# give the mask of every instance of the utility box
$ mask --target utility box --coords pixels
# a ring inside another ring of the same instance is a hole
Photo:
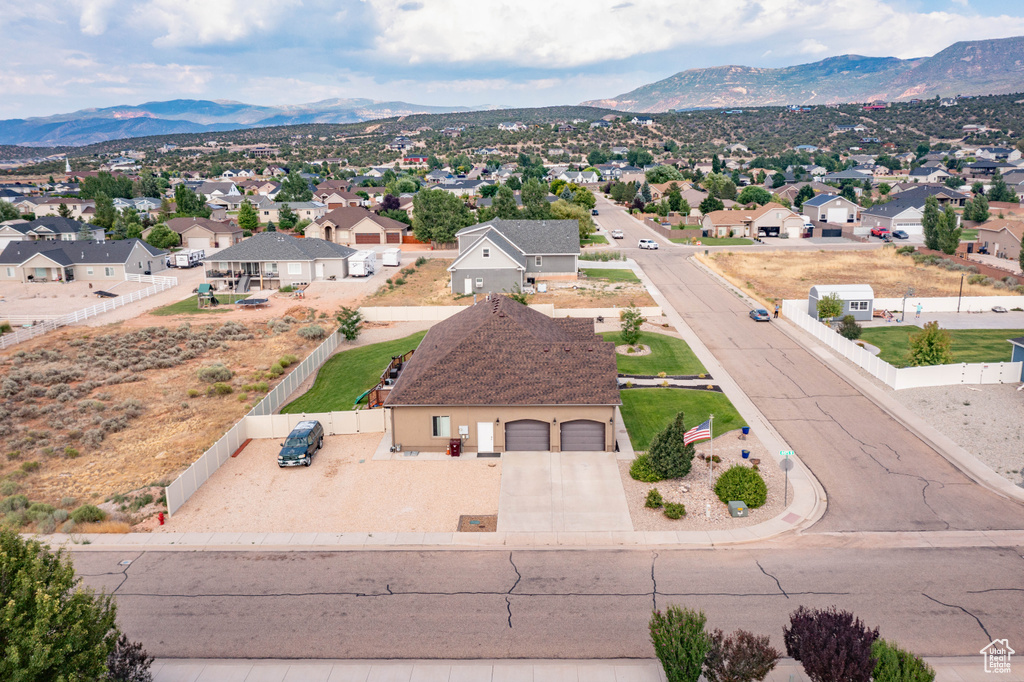
[[[744,501],[730,501],[728,504],[730,515],[735,518],[748,517],[748,508]]]
[[[461,453],[461,444],[462,446],[461,438],[450,438],[447,450],[447,455],[453,457],[460,457]]]

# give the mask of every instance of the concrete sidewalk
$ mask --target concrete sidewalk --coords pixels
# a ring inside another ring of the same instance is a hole
[[[381,660],[365,661],[317,660],[303,661],[281,660],[205,660],[159,659],[151,666],[154,682],[663,682],[667,679],[658,660],[638,660],[620,659],[587,661],[581,660]],[[972,657],[926,658],[927,662],[935,669],[937,682],[980,682],[993,676],[984,672],[982,656]],[[784,657],[766,679],[767,682],[804,682],[808,680],[799,663]],[[1004,680],[1021,680],[1021,676],[998,676]]]

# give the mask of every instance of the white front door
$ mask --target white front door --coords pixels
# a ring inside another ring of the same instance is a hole
[[[477,422],[477,437],[478,445],[477,449],[478,453],[490,453],[494,451],[494,422]]]
[[[473,294],[473,283],[472,278],[465,278],[464,283],[464,294],[469,295]]]
[[[320,262],[315,263],[315,267],[316,279],[323,279],[324,275],[324,265],[321,261]]]

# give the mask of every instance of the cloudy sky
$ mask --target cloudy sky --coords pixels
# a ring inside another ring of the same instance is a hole
[[[51,0],[47,2],[4,0],[0,18],[0,118],[40,116],[82,109],[181,98],[237,100],[255,104],[296,104],[331,98],[365,98],[437,105],[542,106],[613,96],[684,69],[729,64],[774,67],[803,63],[845,53],[906,58],[930,55],[957,41],[1024,35],[1024,3],[1014,0],[590,0],[579,2],[540,0]]]

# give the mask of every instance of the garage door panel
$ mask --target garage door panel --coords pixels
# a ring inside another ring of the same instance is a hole
[[[205,238],[189,237],[188,239],[187,248],[191,249],[204,250],[211,248],[209,238]]]
[[[357,244],[380,244],[380,233],[358,233],[355,235]]]
[[[832,223],[845,223],[847,220],[847,210],[844,208],[829,208],[827,211],[827,222]]]
[[[560,430],[560,451],[602,451],[606,450],[605,441],[605,423],[589,420],[575,420],[562,423]]]
[[[402,244],[402,235],[398,233],[387,233],[386,238],[387,243],[392,244]]]
[[[505,451],[550,451],[550,426],[547,422],[535,420],[518,420],[505,423]]]

